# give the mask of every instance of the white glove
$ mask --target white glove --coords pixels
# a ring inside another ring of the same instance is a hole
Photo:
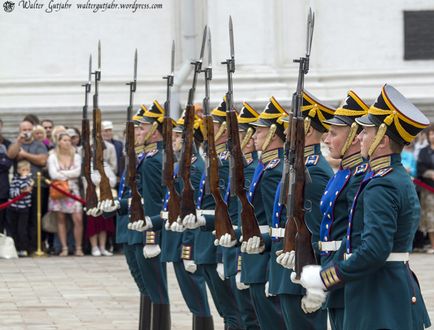
[[[101,179],[101,177],[99,171],[95,169],[92,169],[91,174],[91,180],[95,186],[99,186]]]
[[[99,203],[98,207],[104,212],[108,212],[107,213],[115,211],[120,208],[120,204],[118,200],[116,199],[114,200],[104,200],[100,202]]]
[[[241,282],[241,272],[238,272],[236,275],[235,279],[236,281],[236,286],[238,290],[244,290],[249,288],[250,286]]]
[[[302,309],[306,314],[315,312],[320,309],[322,305],[325,301],[326,299],[327,293],[320,289],[314,288],[310,289],[307,289],[307,291],[306,295],[302,298],[301,303],[301,307]]]
[[[190,273],[195,273],[197,269],[197,265],[195,264],[193,260],[185,260],[184,258],[183,262],[185,270]]]
[[[284,251],[280,250],[276,252],[277,258],[276,257],[276,262],[282,266],[288,269],[294,269],[295,267],[295,252],[293,249],[292,251],[283,253],[283,252]]]
[[[167,220],[165,226],[166,230],[170,230],[174,232],[182,232],[186,229],[180,223],[176,222],[176,221],[171,224],[169,228],[169,223]]]
[[[206,224],[206,221],[204,216],[202,215],[197,216],[193,214],[187,214],[182,221],[183,226],[187,228],[188,229],[195,229]]]
[[[154,245],[145,245],[143,249],[143,254],[145,258],[150,259],[148,258],[153,258],[159,255],[161,252],[160,246],[156,244],[152,244]]]
[[[267,297],[271,297],[276,295],[274,295],[269,293],[269,282],[268,280],[265,284],[265,289],[264,287],[265,296]]]
[[[294,270],[290,275],[291,282],[294,282],[292,283],[301,285],[301,283],[299,279],[296,279],[297,274]]]
[[[241,244],[240,250],[242,253],[246,253],[247,242],[245,242],[243,241],[243,237],[241,234],[239,241]]]
[[[252,236],[247,242],[246,248],[246,252],[249,254],[257,254],[261,253],[265,250],[265,246],[260,246],[261,242],[260,237],[256,236]]]
[[[152,222],[149,216],[145,216],[145,220],[139,220],[135,222],[129,223],[128,224],[128,229],[133,230],[135,230],[141,232],[151,229],[153,227]]]
[[[97,217],[101,215],[104,212],[97,207],[93,207],[95,208],[91,208],[86,210],[86,213],[88,216]]]
[[[217,272],[221,280],[224,281],[225,279],[224,271],[224,267],[223,263],[218,263],[216,269]]]
[[[304,288],[309,289],[313,288],[325,290],[323,291],[327,290],[326,289],[320,275],[321,267],[322,266],[316,265],[308,265],[303,267],[300,279],[300,283]]]
[[[223,247],[228,248],[235,246],[237,244],[237,240],[232,240],[232,236],[230,234],[226,233],[220,237],[220,240],[216,239],[214,243],[217,247],[219,245]]]

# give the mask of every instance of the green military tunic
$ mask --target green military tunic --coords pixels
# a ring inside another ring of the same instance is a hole
[[[365,178],[355,199],[351,210],[346,245],[346,260],[339,261],[321,271],[321,277],[326,287],[331,290],[345,284],[345,305],[344,328],[360,330],[381,329],[422,329],[431,325],[417,280],[406,261],[386,261],[390,258],[405,260],[405,254],[411,251],[414,234],[418,226],[420,209],[417,195],[413,183],[401,163],[400,154],[391,154],[370,161],[371,171]],[[354,248],[352,237],[352,226],[363,220],[363,227],[358,246]]]

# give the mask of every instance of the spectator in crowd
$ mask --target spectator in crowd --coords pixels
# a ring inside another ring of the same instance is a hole
[[[117,140],[113,138],[113,123],[110,121],[102,121],[101,125],[102,135],[103,140],[110,143],[115,147],[116,157],[116,169],[109,161],[109,163],[117,177],[121,176],[120,175],[119,171],[123,170],[119,167],[121,156],[122,158],[123,150],[123,145],[122,141]]]
[[[423,131],[419,133],[414,141],[414,156],[416,160],[417,160],[421,149],[425,148],[428,144],[427,135],[425,130],[423,130]]]
[[[36,173],[41,171],[46,164],[48,156],[47,148],[40,142],[34,140],[32,135],[33,125],[30,121],[23,120],[19,126],[19,134],[16,139],[16,141],[9,146],[7,154],[9,158],[14,160],[14,165],[15,173],[17,168],[16,166],[18,161],[23,160],[29,161],[31,165],[31,173],[34,180],[36,177]],[[36,235],[37,203],[36,199],[37,195],[35,186],[33,189],[32,197],[28,230],[29,238],[29,251],[32,252],[36,250]],[[43,201],[46,197],[42,196]]]
[[[114,255],[106,249],[107,236],[114,234],[114,218],[105,218],[101,215],[97,217],[88,216],[86,231],[86,235],[89,239],[92,247],[91,254],[94,256],[110,256]],[[105,173],[109,179],[110,184],[111,188],[115,187],[116,183],[116,176],[109,165],[104,161],[104,167]],[[101,179],[98,171],[92,171],[92,180],[96,186],[99,186],[100,180]],[[116,192],[112,189],[113,197],[115,197]]]
[[[65,132],[58,134],[58,142],[50,155],[48,159],[48,169],[50,177],[54,180],[68,181],[69,190],[72,194],[77,195],[79,194],[78,182],[81,171],[81,156],[75,153],[75,150],[71,144],[71,137]],[[82,221],[82,207],[80,203],[71,198],[66,196],[59,199],[52,199],[50,195],[49,202],[49,210],[57,213],[58,227],[58,233],[62,248],[60,256],[68,256],[67,235],[66,214],[71,214],[74,226],[75,252],[75,256],[83,256],[82,245],[83,226]]]
[[[75,148],[77,153],[81,154],[81,138],[80,133],[78,129],[74,127],[73,127],[66,129],[67,134],[71,137],[71,143],[74,148]]]
[[[8,139],[4,138],[2,134],[3,122],[0,118],[0,204],[7,202],[9,195],[9,170],[12,165],[12,161],[10,159],[7,155],[7,150],[11,143]],[[5,228],[7,227],[6,220],[6,210],[2,209],[0,212],[0,233],[4,233]]]
[[[414,143],[412,142],[408,145],[404,146],[403,150],[401,153],[401,161],[405,169],[406,169],[410,176],[415,177],[416,175],[416,159],[414,155]]]
[[[31,196],[30,194],[11,204],[8,209],[7,213],[8,223],[8,227],[10,231],[9,235],[14,239],[15,245],[18,252],[18,256],[25,257],[28,255],[28,237],[27,232],[29,217],[29,213],[31,205]],[[32,191],[34,181],[31,177],[31,165],[27,160],[22,160],[17,163],[17,174],[14,175],[10,185],[10,197],[11,199],[19,196],[24,193],[31,193]]]
[[[38,141],[44,144],[45,146],[44,142],[46,138],[46,136],[45,129],[40,125],[35,125],[33,131],[33,137],[35,141]]]
[[[418,178],[430,187],[434,188],[434,124],[431,124],[426,130],[428,145],[420,151],[417,163],[417,172]],[[420,192],[421,208],[421,217],[420,230],[423,232],[428,233],[431,245],[427,252],[427,253],[434,254],[434,193],[424,188],[422,188]]]
[[[52,138],[53,144],[55,147],[60,133],[65,133],[66,131],[66,130],[65,126],[61,125],[58,125],[54,127],[52,131]]]
[[[46,146],[48,150],[50,150],[54,148],[54,145],[52,139],[52,131],[54,126],[54,122],[52,120],[48,119],[45,119],[41,121],[41,124],[45,130],[46,134],[46,137],[44,141],[43,142]]]
[[[38,116],[37,116],[33,114],[28,114],[24,117],[23,121],[27,121],[31,122],[33,126],[39,125],[40,124],[40,120],[39,120]]]

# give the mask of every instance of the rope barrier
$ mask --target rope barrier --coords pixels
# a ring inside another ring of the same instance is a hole
[[[81,198],[82,197],[73,194],[58,187],[57,185],[53,184],[52,185],[52,181],[46,178],[44,178],[45,182],[51,187],[58,191],[64,195],[79,202],[83,205],[86,205],[86,201]]]
[[[0,204],[0,210],[1,210],[22,199],[29,194],[29,192],[25,192],[4,203]]]
[[[422,181],[416,178],[413,178],[413,180],[414,184],[415,184],[420,187],[425,189],[432,193],[434,193],[434,188],[430,186]]]

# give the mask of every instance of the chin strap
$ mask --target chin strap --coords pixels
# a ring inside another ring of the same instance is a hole
[[[241,144],[241,149],[242,151],[247,144],[251,138],[254,132],[253,128],[249,127],[244,138],[243,139],[242,143]]]
[[[340,156],[343,157],[350,147],[356,137],[359,126],[356,122],[353,122],[350,128],[350,131],[347,138],[345,143],[341,151]]]
[[[270,144],[271,140],[275,134],[277,127],[275,124],[272,124],[270,127],[269,131],[262,146],[262,151],[264,152]]]
[[[372,155],[375,151],[380,143],[385,134],[387,130],[387,127],[385,123],[382,123],[379,127],[376,135],[370,147],[368,152],[368,156],[372,156]]]
[[[225,120],[220,126],[219,129],[215,135],[215,141],[216,141],[223,135],[226,130],[227,125]]]
[[[144,139],[144,143],[146,143],[149,139],[155,132],[158,127],[158,123],[155,121],[154,121],[150,130],[147,134]]]

